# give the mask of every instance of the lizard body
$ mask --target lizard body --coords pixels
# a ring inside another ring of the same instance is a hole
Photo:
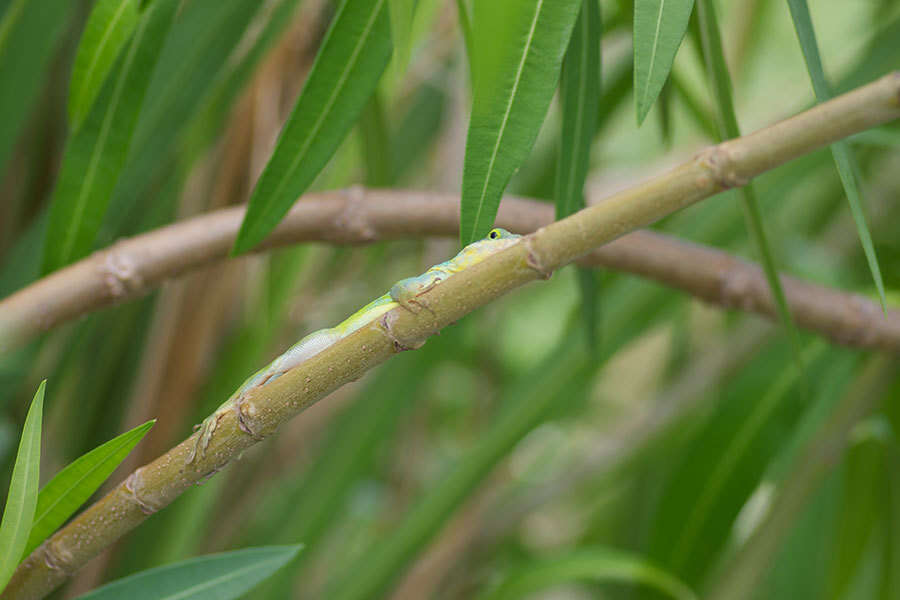
[[[230,410],[237,409],[246,394],[251,390],[265,385],[344,338],[377,319],[394,308],[401,306],[413,312],[417,312],[413,307],[426,308],[417,298],[451,275],[480,262],[490,255],[508,247],[517,241],[521,236],[496,227],[483,239],[466,246],[453,258],[433,266],[421,275],[400,280],[386,293],[367,304],[335,327],[318,330],[307,335],[270,363],[252,375],[213,413],[198,427],[199,433],[195,445],[187,459],[188,464],[204,453],[222,416]]]

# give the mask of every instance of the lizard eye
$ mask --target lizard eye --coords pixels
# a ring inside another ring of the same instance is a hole
[[[488,237],[493,240],[497,239],[500,237],[500,233],[498,229],[494,229],[489,232]]]

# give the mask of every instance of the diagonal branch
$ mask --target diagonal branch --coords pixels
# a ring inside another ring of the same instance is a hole
[[[223,416],[205,456],[186,466],[193,436],[132,475],[50,538],[19,566],[2,599],[41,599],[96,554],[197,483],[216,472],[260,438],[270,435],[283,423],[340,386],[355,379],[401,350],[418,347],[431,335],[479,307],[520,286],[550,274],[554,270],[587,254],[593,249],[675,211],[735,185],[740,185],[762,172],[849,135],[900,117],[900,73],[895,73],[758,132],[712,147],[681,166],[522,238],[521,242],[447,279],[423,297],[430,309],[413,314],[399,307],[319,353],[266,386],[249,393],[238,414],[230,412]]]

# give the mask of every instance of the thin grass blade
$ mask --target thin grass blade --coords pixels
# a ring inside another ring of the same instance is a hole
[[[559,585],[580,581],[594,581],[600,583],[640,584],[676,600],[697,600],[696,594],[675,576],[657,566],[642,556],[610,548],[583,548],[562,556],[532,561],[504,579],[495,589],[482,596],[480,600],[509,600],[530,597],[537,592]]]
[[[831,151],[844,189],[871,274],[874,281],[885,316],[887,312],[884,284],[877,256],[864,213],[858,181],[859,167],[852,150],[847,143],[842,141],[831,145]],[[832,98],[833,92],[825,74],[808,5],[806,0],[788,0],[791,15],[817,101],[821,103]]]

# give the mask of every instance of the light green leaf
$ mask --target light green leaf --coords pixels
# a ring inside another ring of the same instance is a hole
[[[634,84],[637,120],[641,124],[660,93],[669,75],[676,54],[686,32],[695,0],[636,0],[634,4]]]
[[[27,415],[14,466],[9,491],[0,529],[0,592],[5,587],[22,557],[34,517],[38,494],[43,404],[46,380],[39,385]]]
[[[133,131],[159,54],[180,2],[176,0],[156,0],[144,12],[127,49],[117,62],[112,74],[108,77],[82,126],[68,141],[52,202],[45,244],[43,272],[50,272],[86,255],[91,248],[128,153]]]
[[[575,581],[594,581],[602,583],[612,582],[644,585],[677,600],[697,600],[695,593],[676,577],[641,556],[609,548],[581,549],[560,557],[533,561],[509,576],[494,590],[482,596],[482,600],[509,600],[529,597],[536,592],[550,587]]]
[[[74,62],[69,92],[68,114],[70,131],[77,131],[86,117],[115,61],[131,36],[138,22],[140,14],[139,0],[98,0],[93,9],[81,37]]]
[[[877,289],[883,310],[887,315],[887,309],[883,279],[869,229],[867,225],[861,199],[858,182],[859,167],[851,149],[846,142],[842,141],[832,145],[831,150],[851,211],[870,271]],[[818,103],[827,102],[833,95],[831,87],[826,78],[818,47],[815,32],[806,0],[788,0],[788,5]]]
[[[65,522],[100,486],[151,428],[156,420],[143,424],[101,445],[77,459],[62,470],[40,490],[34,519],[26,550],[27,555]]]
[[[124,597],[133,600],[230,600],[241,596],[291,560],[302,549],[302,545],[249,548],[232,552],[204,556],[157,568],[147,570],[111,583],[78,597],[78,600],[117,600]]]
[[[0,15],[0,90],[0,171],[1,173],[30,112],[36,106],[35,99],[44,81],[43,75],[49,64],[55,47],[75,3],[70,0],[13,0]]]
[[[391,55],[390,22],[386,0],[344,0],[341,5],[327,34],[305,85],[290,117],[284,127],[275,149],[252,194],[246,214],[233,249],[235,254],[247,251],[261,241],[272,231],[294,202],[309,186],[334,153],[355,122],[374,91]]]
[[[408,65],[411,47],[411,34],[416,5],[416,0],[389,0],[391,35],[394,51],[393,58],[395,71],[399,74],[403,73]]]
[[[512,175],[521,165],[531,150],[557,85],[561,65],[580,6],[580,0],[497,0],[475,3],[473,29],[475,54],[472,67],[475,83],[472,114],[467,137],[462,189],[460,239],[463,245],[484,236],[493,225],[501,197]]]

